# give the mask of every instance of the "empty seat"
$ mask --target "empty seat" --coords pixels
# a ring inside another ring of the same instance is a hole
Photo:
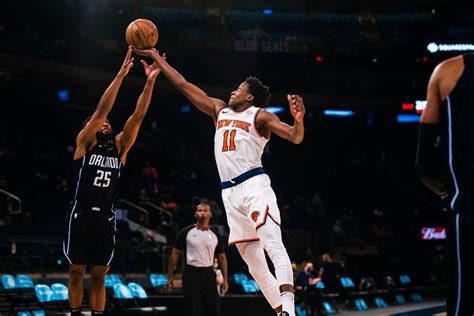
[[[68,299],[69,301],[68,292],[68,288],[63,284],[59,283],[55,283],[51,285],[51,289],[54,293],[54,299],[57,303],[58,306],[61,311],[68,311],[69,309],[69,304]]]
[[[49,286],[48,286],[44,284],[39,284],[35,286],[35,292],[38,299],[40,303],[46,303],[54,301],[55,298],[54,293]]]
[[[162,274],[151,274],[149,278],[151,283],[153,287],[159,287],[166,286],[168,279],[166,275]]]
[[[139,307],[142,308],[152,308],[154,312],[161,312],[160,315],[164,312],[167,312],[167,308],[164,306],[153,306],[153,305],[150,301],[148,296],[145,290],[141,285],[137,283],[132,282],[128,284],[128,288],[129,288]]]
[[[5,290],[7,290],[19,288],[19,286],[16,278],[12,275],[7,274],[2,276],[2,285]]]
[[[29,276],[25,275],[17,275],[17,284],[19,288],[34,288],[34,284],[32,280]]]

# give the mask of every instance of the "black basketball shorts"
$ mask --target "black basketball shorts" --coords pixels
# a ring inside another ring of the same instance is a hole
[[[63,243],[63,253],[70,264],[83,265],[92,265],[109,266],[113,258],[115,245],[116,221],[115,215],[112,211],[104,212],[91,209],[85,209],[77,207],[76,204],[72,204],[66,216],[65,229],[65,237]]]

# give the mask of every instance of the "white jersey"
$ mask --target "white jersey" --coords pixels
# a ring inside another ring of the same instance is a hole
[[[261,109],[253,106],[241,112],[234,112],[231,108],[227,107],[220,111],[217,118],[215,138],[214,141],[214,149],[216,162],[221,181],[227,181],[236,177],[254,168],[262,167],[261,157],[268,140],[258,132],[256,124],[256,116]]]

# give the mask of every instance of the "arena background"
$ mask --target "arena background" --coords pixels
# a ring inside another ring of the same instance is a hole
[[[75,182],[72,161],[75,137],[120,66],[126,50],[125,28],[135,18],[148,18],[158,26],[160,36],[157,48],[168,55],[168,61],[190,81],[199,85],[210,95],[227,100],[231,91],[250,74],[256,76],[272,88],[271,107],[283,121],[292,122],[286,99],[286,93],[302,94],[306,107],[304,143],[297,146],[273,136],[265,151],[264,164],[278,197],[282,214],[284,242],[299,271],[307,259],[318,263],[325,252],[331,254],[336,264],[342,263],[340,277],[351,277],[355,286],[322,296],[339,309],[339,314],[383,314],[427,307],[427,315],[442,311],[444,287],[444,240],[422,240],[422,228],[437,228],[426,233],[425,237],[442,238],[445,219],[438,199],[417,180],[414,169],[418,119],[424,105],[426,85],[433,68],[440,61],[463,52],[448,49],[472,49],[474,36],[474,7],[470,1],[302,1],[183,1],[8,0],[2,3],[0,27],[0,84],[2,105],[0,119],[0,274],[28,274],[36,285],[67,281],[67,267],[61,249],[65,213]],[[117,205],[123,217],[118,226],[118,246],[111,270],[125,283],[133,280],[143,282],[152,305],[167,306],[169,315],[180,315],[180,289],[171,293],[151,286],[148,275],[165,273],[170,247],[178,230],[193,222],[194,205],[203,198],[213,203],[214,221],[226,235],[227,229],[213,153],[213,121],[198,111],[160,74],[148,113],[124,171]],[[260,294],[248,294],[232,277],[236,273],[248,273],[234,246],[227,249],[232,285],[229,295],[223,299],[223,315],[272,315]],[[141,65],[137,64],[125,80],[109,118],[114,129],[120,129],[133,109],[145,81]],[[61,311],[61,301],[46,303],[36,302],[32,293],[1,288],[0,313],[33,309]],[[110,292],[107,309],[116,313],[127,307]],[[359,293],[362,278],[373,278],[376,284],[367,292]],[[368,311],[356,311],[355,298],[363,298],[369,307]],[[381,280],[391,275],[397,284],[388,290]],[[381,296],[390,307],[379,309],[373,298]],[[399,306],[395,294],[402,293],[407,302]],[[423,302],[413,302],[413,294],[419,294]],[[407,275],[411,282],[402,283],[399,277]],[[462,46],[444,46],[440,44],[467,44]]]

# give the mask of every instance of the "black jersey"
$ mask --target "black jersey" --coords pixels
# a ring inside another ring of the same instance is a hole
[[[113,203],[116,196],[120,174],[121,174],[122,166],[119,156],[118,150],[114,142],[111,141],[107,144],[98,144],[82,158],[75,160],[76,167],[78,172],[77,181],[73,203],[79,208],[102,212],[111,212]]]
[[[445,101],[448,121],[448,153],[449,165],[452,177],[452,184],[453,192],[450,205],[452,209],[458,212],[468,212],[474,215],[474,54],[467,54],[463,56],[464,62],[464,71],[453,90]]]

